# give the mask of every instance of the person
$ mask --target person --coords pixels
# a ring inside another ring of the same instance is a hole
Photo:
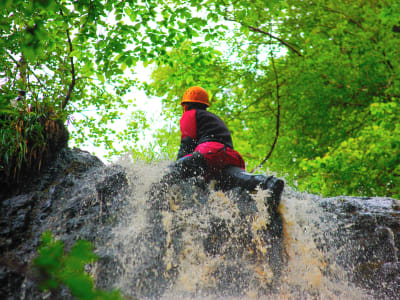
[[[197,176],[202,176],[208,181],[212,179],[217,179],[220,189],[227,190],[237,187],[241,187],[249,191],[254,191],[258,188],[270,191],[272,199],[275,205],[279,204],[280,198],[284,185],[284,181],[273,176],[259,175],[252,174],[245,171],[245,164],[241,155],[234,149],[230,131],[220,117],[206,110],[210,106],[208,93],[204,88],[197,86],[193,86],[186,90],[183,96],[181,103],[183,109],[183,113],[180,120],[181,142],[176,161],[171,168],[170,173],[166,176],[171,180],[180,180]]]

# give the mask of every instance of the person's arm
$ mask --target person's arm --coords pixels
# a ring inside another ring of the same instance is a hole
[[[196,110],[191,110],[184,113],[180,121],[181,137],[181,143],[180,148],[178,152],[177,159],[178,159],[193,152],[197,145],[196,138],[197,140],[197,133],[196,114]]]
[[[190,137],[186,137],[182,139],[181,140],[180,148],[178,152],[177,159],[184,157],[184,156],[193,152],[196,146],[196,144],[194,140]]]

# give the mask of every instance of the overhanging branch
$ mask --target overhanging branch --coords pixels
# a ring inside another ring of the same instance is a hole
[[[75,84],[76,80],[75,75],[76,77],[75,72],[73,56],[70,57],[71,73],[71,78],[72,76],[71,82],[69,85],[67,93],[63,101],[62,102],[62,109],[64,110],[68,103],[72,94]],[[69,53],[71,54],[73,50],[73,47],[72,42],[70,36],[69,30],[67,27],[66,32],[67,36],[67,40],[69,47]],[[61,10],[60,8],[60,12],[63,17],[63,15],[62,8]]]
[[[280,38],[275,36],[270,33],[260,29],[252,26],[248,26],[248,28],[254,32],[262,33],[263,34],[269,36],[269,37],[278,41],[282,44],[286,46],[286,47],[294,52],[299,56],[302,56],[301,52],[284,40]]]
[[[256,27],[244,24],[243,22],[240,22],[234,19],[231,19],[227,17],[225,17],[225,20],[238,23],[242,25],[243,26],[245,26],[251,30],[251,31],[260,33],[266,35],[271,38],[278,41],[289,49],[294,52],[299,56],[303,56],[300,51],[295,48],[294,46],[282,39],[268,32]]]
[[[274,140],[272,145],[268,153],[258,166],[254,168],[251,172],[252,173],[256,170],[262,167],[262,166],[270,157],[277,143],[278,137],[279,137],[280,127],[280,95],[279,86],[280,88],[279,81],[278,72],[277,72],[273,55],[271,55],[271,61],[274,72],[276,84],[276,96],[277,104],[276,125],[275,129],[276,128]]]
[[[31,74],[35,77],[38,82],[40,86],[46,90],[47,90],[45,86],[43,84],[39,78],[32,70],[29,66],[30,65],[26,64],[26,67]],[[20,65],[20,62],[18,62],[7,50],[5,51],[8,57],[16,64],[19,69]]]

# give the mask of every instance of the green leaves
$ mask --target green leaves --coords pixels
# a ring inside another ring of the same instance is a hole
[[[8,97],[1,97],[0,100],[0,115],[11,114],[17,114],[17,112],[11,107],[9,103],[9,99],[6,98]]]
[[[0,7],[4,20],[9,22],[9,31],[3,32],[10,37],[14,37],[12,33],[15,33],[15,27],[20,28],[19,32],[23,34],[23,36],[17,38],[21,39],[20,46],[25,58],[30,61],[35,61],[37,57],[41,55],[41,51],[45,45],[51,38],[48,33],[45,22],[43,18],[45,16],[51,18],[58,7],[57,2],[53,0],[49,0],[33,1],[35,0],[25,1],[18,0],[14,1],[3,1]],[[31,17],[24,20],[23,15]],[[10,14],[7,12],[14,12]]]
[[[27,104],[21,95],[20,99],[12,101],[14,106],[10,106],[4,98],[0,102],[5,104],[4,108],[0,107],[0,180],[5,187],[9,186],[20,181],[23,175],[36,175],[41,168],[43,160],[48,154],[58,147],[63,147],[66,142],[66,134],[63,130],[64,113],[56,114],[52,103],[47,99],[43,99],[43,103]]]
[[[333,189],[338,194],[371,195],[391,195],[397,198],[400,196],[397,183],[399,174],[400,154],[400,146],[398,138],[400,133],[400,129],[398,125],[399,103],[394,102],[382,103],[375,102],[370,105],[371,114],[374,121],[364,125],[362,130],[357,133],[356,137],[343,140],[340,144],[337,149],[330,148],[328,152],[322,157],[317,157],[313,160],[305,160],[300,164],[304,172],[300,173],[300,177],[305,176],[309,173],[313,173],[314,177],[313,181],[307,181],[303,182],[299,181],[302,188],[314,192],[318,191],[324,195],[329,195]]]
[[[247,169],[251,169],[265,157],[274,142],[278,94],[281,108],[280,131],[276,146],[263,171],[273,171],[285,177],[288,183],[296,184],[301,190],[328,195],[385,195],[399,197],[396,186],[400,186],[399,168],[398,133],[399,116],[398,107],[400,91],[398,55],[399,34],[393,32],[393,27],[400,17],[400,11],[391,8],[399,4],[395,1],[386,2],[378,7],[365,1],[338,1],[326,0],[313,3],[300,1],[282,1],[236,1],[225,6],[222,1],[208,1],[202,11],[210,23],[225,19],[230,29],[221,34],[215,34],[219,31],[203,27],[199,34],[216,49],[223,49],[222,53],[211,51],[212,55],[205,59],[199,54],[207,51],[204,44],[189,43],[170,52],[168,59],[163,59],[153,74],[153,83],[148,86],[148,93],[164,97],[164,106],[170,119],[178,119],[181,113],[177,104],[184,90],[189,86],[195,84],[201,85],[213,93],[211,110],[218,113],[230,127],[234,140],[235,149],[242,153],[248,164]],[[274,57],[275,69],[271,64],[270,57]]]
[[[179,101],[186,87],[196,84],[204,86],[213,96],[211,110],[219,114],[230,127],[236,148],[245,156],[250,170],[265,157],[274,142],[279,99],[280,107],[280,129],[276,146],[263,171],[270,170],[285,176],[289,183],[298,182],[301,189],[332,195],[340,193],[373,195],[377,194],[398,195],[394,186],[399,186],[398,161],[392,157],[398,155],[396,139],[386,137],[398,136],[398,107],[400,91],[398,49],[400,34],[394,30],[400,18],[399,1],[389,0],[379,5],[361,0],[353,1],[322,0],[315,2],[300,1],[237,1],[230,3],[219,1],[75,1],[17,1],[4,1],[0,6],[0,75],[6,79],[1,88],[4,95],[15,95],[17,90],[27,91],[26,104],[39,103],[43,98],[51,99],[55,112],[84,117],[74,123],[77,129],[72,135],[78,147],[91,136],[95,145],[103,145],[112,153],[131,150],[138,151],[137,142],[148,124],[140,113],[134,115],[127,128],[118,133],[109,125],[118,120],[127,107],[123,100],[131,87],[143,85],[148,94],[163,97],[164,115],[172,122],[177,122],[181,113]],[[132,70],[138,63],[158,65],[150,82],[142,83],[132,79]],[[159,148],[170,156],[177,144],[167,138],[166,129],[161,129],[155,140],[163,146]],[[126,140],[124,149],[114,149],[117,141]],[[96,110],[98,117],[86,112]],[[385,177],[382,172],[393,174]]]
[[[51,98],[57,113],[80,114],[93,107],[101,111],[99,124],[94,121],[74,123],[80,133],[90,129],[92,137],[104,142],[106,147],[113,148],[112,141],[101,137],[113,133],[109,125],[116,117],[111,111],[122,111],[126,109],[122,100],[130,88],[138,83],[130,78],[132,69],[140,60],[146,64],[158,57],[166,54],[167,47],[172,47],[189,36],[197,35],[194,30],[185,25],[186,31],[182,33],[176,25],[177,21],[188,14],[188,9],[176,12],[167,7],[161,9],[164,20],[160,20],[158,5],[153,1],[136,2],[106,1],[65,1],[59,2],[51,0],[35,1],[17,1],[2,2],[0,9],[1,18],[0,27],[0,73],[2,78],[6,78],[2,84],[1,94],[10,95],[19,89],[26,91],[26,103],[38,103],[43,98]],[[86,139],[83,133],[80,138],[76,137],[76,145],[80,146]],[[201,27],[201,20],[195,20],[196,28]]]
[[[89,274],[85,272],[85,265],[94,263],[98,258],[93,252],[93,247],[90,242],[83,240],[78,240],[67,254],[64,251],[64,245],[62,241],[56,241],[50,232],[44,232],[41,239],[41,244],[38,250],[38,256],[33,261],[33,265],[40,274],[42,279],[41,286],[41,290],[55,290],[61,283],[68,287],[72,295],[78,299],[122,299],[121,295],[118,291],[104,292],[95,288],[93,279]]]

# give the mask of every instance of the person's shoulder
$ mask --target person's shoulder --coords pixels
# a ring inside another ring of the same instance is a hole
[[[196,115],[201,116],[215,117],[219,117],[217,115],[209,111],[201,109],[197,109],[199,110],[196,110]]]
[[[181,117],[181,119],[186,118],[191,118],[195,116],[196,115],[196,111],[194,110],[189,110],[185,112],[184,112]]]

